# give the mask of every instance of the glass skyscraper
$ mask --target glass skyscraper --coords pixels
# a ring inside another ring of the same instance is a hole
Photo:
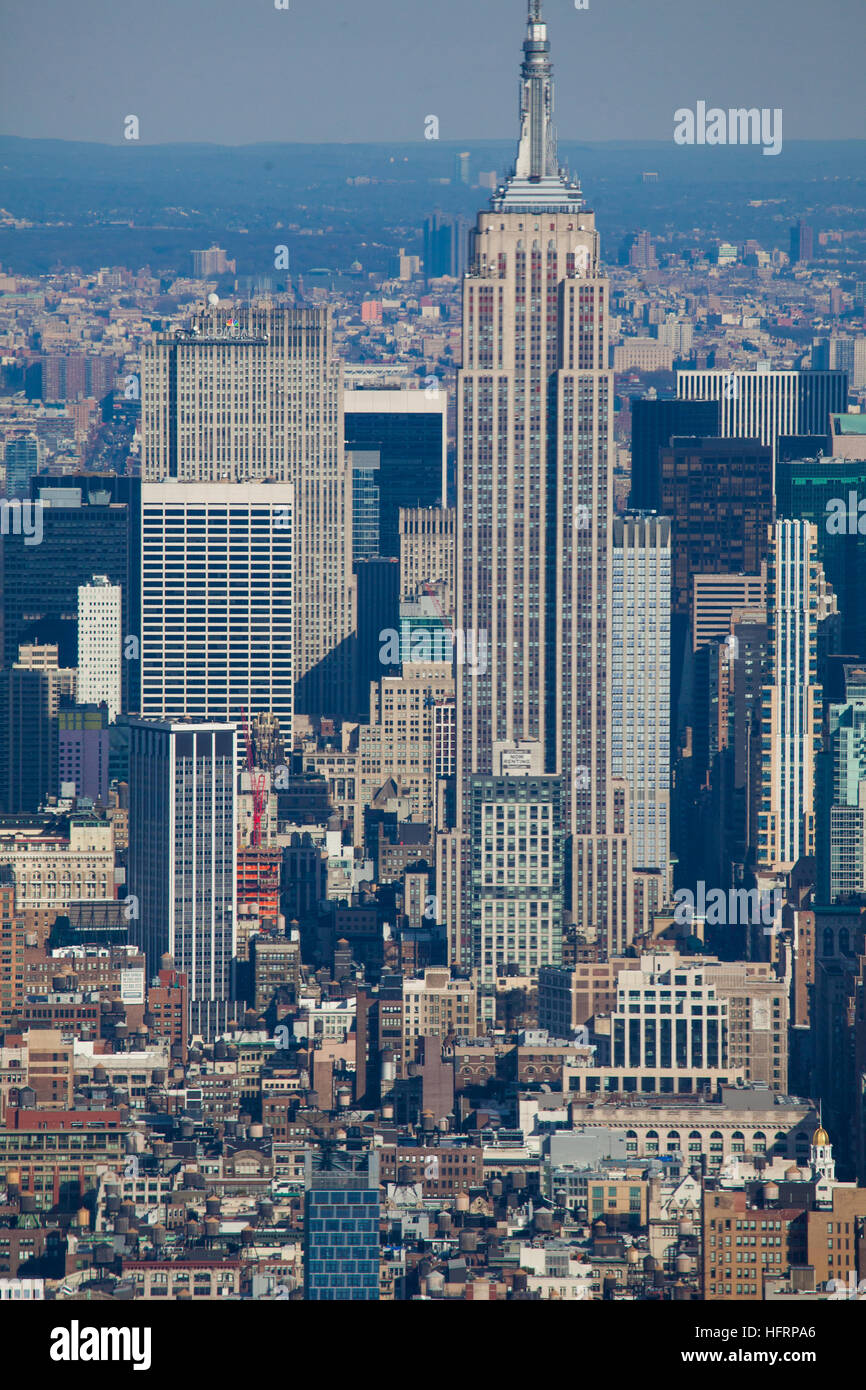
[[[379,1156],[374,1153],[354,1153],[323,1149],[306,1154],[304,1232],[304,1299],[312,1301],[379,1301]]]
[[[446,484],[446,392],[438,387],[422,389],[345,390],[344,397],[346,450],[355,453],[378,452],[379,527],[377,555],[400,558],[399,509],[438,506],[444,499]]]

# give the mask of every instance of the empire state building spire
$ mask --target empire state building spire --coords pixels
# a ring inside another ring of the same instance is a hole
[[[549,56],[550,48],[546,27],[541,18],[541,0],[530,0],[527,37],[523,45],[524,59],[521,69],[520,115],[521,129],[516,171],[520,175],[534,179],[558,173],[555,136],[551,122],[553,105],[552,67]]]
[[[506,184],[491,201],[495,211],[518,207],[527,210],[575,210],[583,206],[579,183],[572,181],[558,163],[555,132],[552,124],[553,104],[553,83],[547,27],[541,16],[541,0],[529,0],[527,35],[523,45],[524,58],[521,67],[520,102],[520,136],[516,163]]]

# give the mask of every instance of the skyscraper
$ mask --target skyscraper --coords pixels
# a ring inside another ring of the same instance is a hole
[[[477,774],[471,778],[472,813],[471,832],[471,956],[479,984],[479,1009],[484,1022],[495,1025],[494,982],[515,964],[521,976],[536,977],[541,967],[560,964],[562,959],[563,863],[561,822],[562,790],[559,777],[539,775],[540,745],[531,742],[522,746],[505,744],[495,750],[493,775]]]
[[[305,1169],[304,1230],[304,1299],[310,1301],[379,1301],[379,1154],[374,1152],[357,1153],[335,1150],[329,1146],[321,1151],[307,1150]]]
[[[46,673],[17,664],[0,672],[0,812],[16,814],[36,812],[47,797],[57,793],[57,721],[49,710],[49,680]]]
[[[152,717],[240,720],[243,715],[275,714],[286,734],[291,730],[293,710],[292,659],[294,596],[292,559],[294,532],[293,489],[286,483],[144,483],[142,489],[142,714]]]
[[[796,225],[790,229],[790,257],[792,264],[804,263],[812,260],[814,252],[814,229],[801,218]]]
[[[822,692],[817,680],[818,570],[816,527],[809,522],[780,520],[773,526],[767,572],[768,645],[768,680],[763,693],[762,728],[763,772],[758,834],[758,863],[763,867],[792,867],[801,856],[815,854],[815,758],[820,747]]]
[[[631,235],[627,251],[627,263],[632,267],[643,269],[655,269],[658,265],[658,259],[652,240],[648,231],[642,230]]]
[[[444,614],[453,614],[455,575],[455,513],[453,508],[401,508],[399,514],[400,556],[400,600],[411,599],[422,593],[435,592]]]
[[[21,430],[6,441],[4,454],[7,498],[18,497],[28,497],[30,493],[30,479],[38,472],[39,462],[39,442],[35,435]]]
[[[760,361],[752,371],[718,369],[680,370],[677,374],[677,395],[680,400],[709,400],[721,402],[721,432],[722,437],[757,438],[772,449],[774,462],[777,457],[779,435],[826,435],[829,431],[829,414],[844,410],[847,399],[847,375],[841,371],[776,370]]]
[[[104,706],[79,704],[73,705],[64,700],[58,711],[58,784],[69,783],[75,784],[75,795],[108,804],[110,737],[108,727],[108,712]]]
[[[695,574],[758,574],[768,546],[768,528],[773,516],[772,463],[771,450],[756,439],[673,439],[669,447],[660,449],[662,476],[662,510],[672,521],[672,605],[675,615],[688,615]]]
[[[818,903],[831,904],[847,897],[866,894],[866,667],[845,665],[845,701],[829,705],[827,749],[819,757],[816,839]]]
[[[17,660],[19,644],[36,639],[60,644],[60,666],[73,667],[77,664],[77,638],[78,588],[88,583],[96,572],[121,588],[123,632],[135,631],[129,627],[130,573],[129,506],[112,502],[107,491],[88,495],[75,478],[76,486],[42,488],[38,480],[33,480],[41,501],[42,543],[28,546],[24,535],[11,533],[2,539],[3,665],[10,666]]]
[[[777,464],[776,482],[777,514],[782,517],[812,522],[816,526],[818,554],[829,582],[838,596],[841,624],[841,651],[866,659],[866,549],[860,527],[862,519],[857,510],[859,501],[866,493],[866,459],[822,456],[811,458],[804,457]],[[853,493],[853,527],[851,524],[851,498]]]
[[[344,455],[341,368],[334,355],[330,310],[239,306],[198,310],[189,329],[156,340],[143,348],[142,439],[143,478],[148,482],[227,483],[291,483],[294,489],[296,594],[303,595],[294,612],[294,662],[297,710],[308,713],[350,714],[355,710],[351,639],[355,626],[355,592],[352,571],[351,475]]]
[[[632,508],[642,510],[661,510],[662,480],[659,449],[668,446],[673,436],[718,436],[720,427],[720,404],[716,401],[696,401],[632,398],[631,405],[632,432],[631,483],[629,503]]]
[[[124,507],[126,559],[121,575],[107,567],[97,550],[90,571],[108,575],[114,585],[120,583],[123,591],[122,620],[122,636],[140,636],[141,561],[140,556],[141,526],[140,522],[141,476],[80,470],[73,474],[39,474],[31,480],[30,496],[52,506],[67,507],[74,504],[65,497],[78,497],[82,511],[78,523],[79,530],[85,531],[98,524],[99,508]],[[123,711],[140,710],[140,661],[132,657],[131,648],[126,647],[122,664]],[[117,519],[109,523],[113,534],[117,532]],[[68,656],[69,664],[75,664],[75,651]],[[67,529],[72,517],[66,517],[63,524]],[[68,495],[67,490],[75,488],[75,492]],[[79,580],[79,584],[86,582],[86,577]]]
[[[375,450],[355,450],[346,452],[352,475],[353,557],[353,564],[379,555],[380,498],[379,493],[379,453]]]
[[[77,698],[80,704],[107,704],[109,721],[116,720],[121,708],[122,666],[122,591],[120,585],[112,585],[106,576],[94,575],[91,582],[78,588],[78,665]]]
[[[423,228],[423,257],[425,277],[429,280],[445,276],[461,278],[465,271],[469,226],[467,220],[461,217],[445,217],[438,211],[425,220]]]
[[[629,784],[629,826],[632,837],[634,867],[658,870],[666,887],[669,881],[670,829],[670,638],[671,522],[665,517],[634,515],[613,520],[611,660],[612,711],[611,773]]]
[[[192,1030],[211,1037],[227,1024],[227,1005],[232,996],[236,919],[236,727],[227,723],[134,719],[130,721],[129,888],[137,903],[137,916],[132,916],[131,931],[145,951],[149,974],[158,973],[161,957],[166,951],[189,980]]]
[[[488,633],[490,658],[484,673],[458,666],[459,755],[458,812],[464,832],[469,830],[469,786],[473,774],[493,774],[493,743],[533,740],[541,744],[543,772],[561,776],[564,802],[563,831],[569,840],[567,904],[580,928],[627,936],[633,906],[622,800],[611,793],[609,649],[613,441],[613,377],[607,366],[609,284],[601,272],[594,214],[585,208],[579,185],[558,165],[552,119],[553,91],[548,39],[538,0],[531,0],[521,75],[521,131],[515,170],[476,222],[471,269],[464,283],[464,344],[458,387],[458,613],[464,630]],[[469,885],[464,874],[460,911],[468,922]]]
[[[399,508],[437,506],[443,501],[446,489],[447,399],[444,389],[432,388],[426,389],[375,389],[345,390],[344,397],[346,449],[355,452],[378,451],[379,528],[376,555],[399,557]]]

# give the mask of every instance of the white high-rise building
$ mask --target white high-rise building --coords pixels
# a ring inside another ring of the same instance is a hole
[[[634,969],[620,971],[617,978],[617,1004],[612,1014],[611,1058],[613,1067],[633,1070],[656,1068],[671,1075],[696,1071],[708,1074],[697,1081],[697,1089],[711,1091],[720,1079],[718,1074],[729,1068],[728,1041],[728,1001],[715,986],[709,971],[702,967],[693,968],[669,956],[643,955]]]
[[[754,370],[728,369],[686,369],[677,372],[677,397],[681,400],[711,400],[721,402],[720,437],[757,438],[772,449],[775,463],[779,435],[828,435],[830,413],[846,410],[847,394],[845,373],[840,371],[807,371],[791,369],[772,369],[767,362],[758,362]]]
[[[288,483],[142,483],[141,710],[143,717],[213,719],[239,722],[245,709],[249,718],[265,713],[277,716],[285,739],[291,739],[293,711],[293,490]]]
[[[341,365],[334,352],[330,309],[294,309],[264,305],[215,306],[195,313],[190,327],[159,338],[142,351],[142,473],[145,483],[280,483],[292,486],[295,510],[295,567],[297,602],[294,617],[293,654],[297,708],[311,714],[352,715],[356,710],[353,664],[355,620],[355,583],[352,570],[352,472],[345,456]]]
[[[236,795],[237,732],[233,725],[220,722],[131,719],[130,725],[129,887],[132,898],[131,933],[145,952],[149,973],[158,972],[163,952],[172,955],[176,969],[188,975],[192,1031],[212,1036],[224,1027],[233,990],[233,961],[235,953],[237,838]]]
[[[639,514],[614,519],[611,580],[612,592],[611,644],[611,775],[629,784],[629,827],[632,838],[634,868],[659,870],[666,892],[669,885],[670,823],[670,729],[671,521],[666,517]]]
[[[114,721],[120,712],[122,695],[122,591],[120,586],[111,584],[107,577],[95,575],[90,582],[78,587],[78,658],[77,701],[81,704],[106,703],[110,721]]]
[[[800,857],[815,854],[815,759],[821,745],[822,689],[817,680],[817,628],[821,604],[820,563],[817,557],[817,526],[806,521],[778,520],[771,530],[771,546],[767,568],[768,652],[769,681],[763,689],[762,710],[763,777],[758,837],[758,863],[763,868],[790,869]]]

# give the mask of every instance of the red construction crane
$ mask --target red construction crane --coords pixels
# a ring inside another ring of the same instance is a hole
[[[246,750],[246,765],[250,780],[250,786],[253,799],[253,819],[252,848],[261,848],[261,822],[267,793],[266,789],[267,779],[265,772],[257,772],[254,765],[253,748],[249,728],[246,709],[242,708],[242,725],[244,734]]]

